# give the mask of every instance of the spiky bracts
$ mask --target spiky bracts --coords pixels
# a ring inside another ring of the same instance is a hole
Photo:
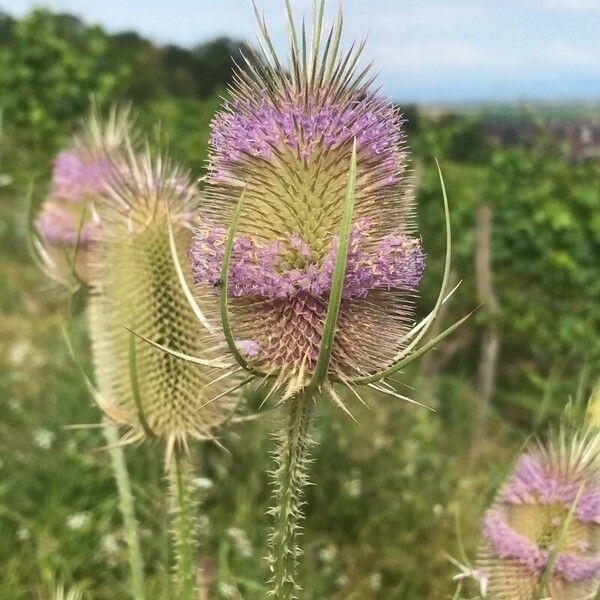
[[[100,238],[100,224],[95,212],[95,202],[103,192],[107,180],[118,166],[113,160],[124,148],[125,140],[132,135],[128,109],[113,109],[106,120],[101,119],[93,107],[91,112],[70,147],[60,152],[54,162],[50,192],[40,209],[35,225],[43,245],[45,262],[53,273],[65,280],[73,270],[82,280],[87,280],[87,259],[90,247]]]
[[[274,525],[269,538],[269,554],[268,558],[271,575],[271,586],[269,595],[280,600],[290,600],[298,597],[299,586],[295,578],[296,567],[301,550],[298,541],[301,531],[300,523],[303,515],[304,490],[308,482],[309,451],[312,444],[310,432],[314,410],[314,399],[301,396],[290,403],[283,417],[281,430],[276,434],[276,449],[274,453],[276,467],[272,474],[274,485],[274,505],[269,512],[273,516]]]
[[[90,325],[93,351],[102,406],[108,416],[118,423],[132,427],[131,439],[138,439],[145,434],[162,438],[166,444],[167,464],[175,446],[186,446],[188,438],[207,439],[213,437],[213,429],[227,418],[232,402],[227,398],[211,402],[224,388],[208,366],[184,361],[133,336],[126,328],[174,351],[195,356],[202,355],[209,361],[216,354],[215,342],[198,323],[182,289],[172,256],[168,220],[172,223],[173,245],[178,255],[184,255],[191,241],[188,217],[194,203],[195,188],[181,171],[168,160],[130,152],[121,158],[121,167],[113,173],[97,208],[102,230],[102,242],[94,246],[91,258]]]
[[[252,341],[257,352],[244,357],[254,373],[271,376],[286,398],[302,391],[313,376],[324,334],[325,320],[333,284],[352,155],[356,150],[356,173],[351,232],[336,333],[327,372],[328,381],[344,382],[385,369],[397,359],[413,321],[412,302],[423,272],[424,255],[415,231],[408,163],[401,118],[394,107],[371,90],[368,69],[357,73],[356,66],[363,46],[352,48],[346,55],[339,51],[342,17],[323,40],[323,6],[321,2],[316,7],[312,42],[297,38],[289,5],[290,39],[290,62],[285,69],[274,51],[261,18],[263,55],[248,61],[248,70],[237,72],[231,98],[212,123],[210,164],[205,201],[201,206],[190,258],[201,306],[211,305],[219,290],[226,235],[235,208],[243,194],[243,204],[232,248],[228,282],[229,307],[234,338]]]
[[[487,581],[488,597],[492,600],[527,600],[550,597],[556,600],[580,600],[594,596],[600,584],[600,469],[597,458],[600,445],[596,434],[570,434],[563,431],[546,443],[524,453],[519,459],[514,471],[483,519],[484,544],[480,552],[478,569]]]

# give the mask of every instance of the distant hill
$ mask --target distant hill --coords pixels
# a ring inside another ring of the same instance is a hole
[[[588,102],[575,101],[571,102],[539,102],[527,101],[511,103],[479,103],[424,105],[420,107],[422,112],[428,116],[433,117],[450,113],[459,115],[477,117],[485,121],[516,121],[523,120],[528,121],[540,119],[546,121],[550,120],[557,121],[589,121],[600,120],[600,100]]]

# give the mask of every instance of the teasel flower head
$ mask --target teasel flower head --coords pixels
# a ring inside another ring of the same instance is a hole
[[[69,278],[69,271],[73,271],[82,280],[87,280],[87,260],[91,246],[99,240],[100,227],[95,208],[96,199],[103,193],[105,183],[116,166],[113,159],[122,151],[126,136],[134,137],[129,108],[112,109],[107,119],[101,119],[94,105],[70,147],[60,152],[54,160],[50,193],[41,206],[35,224],[40,243],[39,250],[49,271],[64,280]]]
[[[552,598],[556,600],[581,600],[594,597],[600,585],[600,467],[598,461],[599,440],[597,434],[587,431],[580,433],[568,433],[567,429],[561,429],[559,433],[550,436],[547,442],[523,453],[519,458],[514,470],[483,519],[483,545],[480,551],[478,569],[487,582],[487,597],[493,600],[529,600],[533,598]]]
[[[187,174],[166,157],[151,157],[149,150],[137,155],[127,142],[127,151],[117,159],[120,168],[113,169],[103,192],[96,205],[102,233],[100,242],[94,245],[90,258],[90,329],[98,389],[98,400],[106,414],[118,424],[131,427],[127,440],[135,441],[146,435],[161,438],[166,443],[166,461],[168,465],[175,448],[186,449],[189,438],[214,440],[214,429],[228,418],[233,405],[229,397],[217,398],[223,390],[220,380],[214,381],[214,369],[222,364],[217,358],[215,344],[208,331],[200,326],[182,288],[180,277],[185,277],[172,256],[185,255],[192,237],[189,221],[197,190]],[[183,355],[201,355],[206,358],[190,362],[174,356],[173,352]],[[170,354],[160,347],[169,347]]]
[[[228,101],[213,119],[205,202],[200,205],[190,257],[199,304],[209,308],[221,292],[220,312],[228,341],[246,339],[247,347],[230,348],[242,366],[256,375],[271,377],[283,400],[308,388],[325,389],[338,401],[331,383],[376,383],[412,351],[435,315],[414,329],[414,301],[423,273],[426,258],[415,225],[412,183],[402,117],[396,108],[374,90],[369,67],[358,70],[363,44],[341,53],[342,14],[327,35],[323,30],[324,2],[315,3],[312,42],[297,34],[289,1],[286,5],[290,34],[290,59],[285,67],[275,53],[263,18],[256,12],[262,35],[262,53],[248,58],[245,69],[237,71]]]

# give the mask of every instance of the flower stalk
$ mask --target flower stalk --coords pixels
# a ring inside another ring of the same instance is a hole
[[[175,553],[174,586],[175,593],[174,597],[178,600],[195,600],[197,596],[196,585],[196,568],[197,519],[195,513],[196,503],[193,489],[190,482],[192,468],[189,457],[181,448],[177,447],[174,453],[174,460],[168,475],[169,493],[171,500],[171,531]]]
[[[146,596],[143,559],[142,555],[137,521],[135,513],[134,500],[123,448],[120,444],[120,439],[117,426],[105,418],[103,431],[107,441],[113,473],[117,487],[119,498],[119,504],[126,535],[131,582],[131,594],[134,600],[145,600]]]
[[[290,400],[284,408],[285,414],[280,432],[277,435],[277,447],[275,453],[276,467],[272,474],[274,485],[274,505],[270,512],[274,520],[269,541],[269,567],[272,573],[270,595],[278,600],[291,600],[298,597],[299,588],[295,575],[299,556],[301,552],[299,547],[300,523],[303,516],[304,489],[308,482],[309,451],[312,444],[310,433],[315,404],[313,396],[302,394]]]

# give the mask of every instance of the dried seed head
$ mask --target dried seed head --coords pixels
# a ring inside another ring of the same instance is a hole
[[[536,592],[542,575],[548,566],[552,552],[564,531],[564,543],[560,547],[544,596],[560,600],[580,600],[594,596],[600,582],[600,469],[597,461],[598,437],[589,433],[569,435],[563,431],[545,445],[526,452],[519,459],[514,471],[483,519],[484,544],[480,552],[479,569],[486,577],[488,584],[488,597],[494,600],[530,600]],[[572,516],[565,531],[565,521],[576,500]]]
[[[107,121],[101,119],[93,107],[89,116],[70,148],[60,152],[54,162],[50,194],[43,204],[35,224],[47,254],[48,267],[65,280],[74,266],[77,274],[83,281],[87,280],[87,259],[90,247],[100,238],[100,228],[94,212],[95,201],[103,191],[105,183],[116,166],[112,161],[123,148],[126,136],[131,134],[129,111],[113,109]]]
[[[343,381],[388,367],[401,350],[400,341],[413,322],[413,299],[423,273],[424,255],[415,232],[411,185],[401,116],[391,104],[371,90],[366,71],[357,74],[356,66],[362,47],[340,55],[341,16],[323,44],[321,11],[317,8],[312,42],[307,48],[304,34],[300,45],[293,30],[290,34],[290,64],[284,68],[274,53],[262,20],[264,54],[248,61],[248,70],[237,72],[230,99],[212,122],[207,198],[201,206],[190,257],[201,305],[210,306],[220,285],[226,235],[234,208],[244,192],[244,201],[232,251],[228,281],[229,308],[234,337],[251,341],[255,352],[243,354],[254,371],[275,376],[279,385],[287,384],[286,396],[298,392],[313,374],[320,348],[337,255],[353,145],[357,151],[356,193],[342,300],[328,374],[330,381]]]
[[[113,172],[104,194],[96,204],[102,231],[101,241],[93,247],[90,263],[91,282],[90,325],[97,379],[104,410],[116,423],[131,426],[133,439],[141,437],[144,433],[163,438],[167,447],[167,462],[176,443],[186,446],[188,437],[203,439],[211,438],[213,429],[224,421],[233,406],[229,398],[211,402],[224,388],[221,380],[211,385],[214,375],[208,367],[181,360],[131,336],[125,327],[178,352],[208,359],[215,358],[214,342],[198,323],[181,287],[171,253],[168,220],[169,213],[177,252],[184,253],[189,246],[192,236],[188,222],[196,191],[186,174],[165,159],[152,159],[149,155],[137,156],[131,152],[121,161],[121,167]],[[135,354],[130,346],[135,339]]]

